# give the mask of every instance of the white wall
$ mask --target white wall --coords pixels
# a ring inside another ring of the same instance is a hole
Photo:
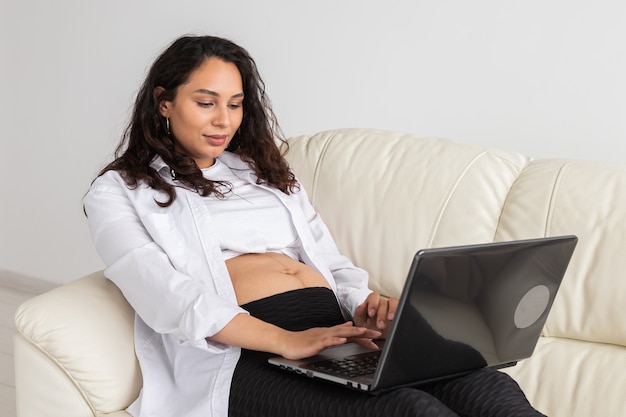
[[[81,208],[81,199],[95,173],[109,158],[125,124],[134,95],[148,66],[160,50],[184,32],[227,36],[247,48],[256,59],[287,136],[343,127],[376,127],[449,138],[519,151],[537,158],[550,157],[582,158],[626,164],[626,53],[626,3],[621,0],[440,0],[418,1],[318,0],[306,3],[294,0],[239,1],[101,0],[0,0],[0,138],[1,142],[0,269],[62,283],[103,266],[92,248]]]

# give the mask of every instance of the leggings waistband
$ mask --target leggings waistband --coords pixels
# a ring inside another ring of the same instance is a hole
[[[267,322],[291,331],[299,331],[314,327],[328,327],[340,324],[346,321],[342,314],[333,290],[322,287],[310,287],[285,292],[247,303],[241,306],[253,316]]]

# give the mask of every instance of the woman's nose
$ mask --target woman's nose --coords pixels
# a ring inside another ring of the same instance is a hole
[[[230,117],[228,113],[228,109],[227,108],[219,107],[214,115],[213,123],[214,125],[226,127],[230,125]]]

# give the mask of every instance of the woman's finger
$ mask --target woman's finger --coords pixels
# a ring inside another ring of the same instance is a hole
[[[385,298],[381,298],[377,312],[376,327],[380,329],[384,329],[386,320],[387,320],[389,308],[389,300]]]
[[[366,301],[368,310],[368,317],[371,318],[375,317],[377,312],[379,308],[380,301],[380,297],[379,293],[375,292],[373,292],[367,297]]]

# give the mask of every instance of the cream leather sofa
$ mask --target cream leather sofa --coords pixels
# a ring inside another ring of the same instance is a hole
[[[551,417],[626,416],[626,312],[626,168],[573,160],[535,160],[517,153],[439,139],[422,138],[415,135],[363,129],[345,129],[292,138],[288,158],[332,232],[341,250],[371,274],[371,288],[390,295],[399,295],[413,253],[420,248],[571,234],[579,236],[579,243],[534,356],[505,371],[519,382],[534,406]],[[133,351],[132,325],[133,312],[119,292],[99,271],[25,302],[16,313],[15,358],[17,407],[19,417],[127,416],[124,410],[137,395],[143,381]]]

